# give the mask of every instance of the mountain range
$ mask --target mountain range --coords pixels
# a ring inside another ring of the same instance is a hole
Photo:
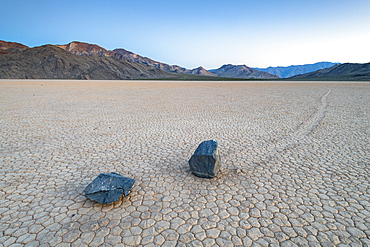
[[[79,79],[110,80],[161,78],[167,78],[173,76],[164,71],[138,63],[132,63],[119,60],[112,57],[84,56],[75,55],[55,46],[48,45],[38,47],[20,50],[13,53],[0,55],[0,79]]]
[[[370,80],[370,63],[361,64],[357,63],[345,63],[343,64],[338,64],[334,66],[327,68],[308,73],[294,76],[289,79],[293,80],[340,80],[359,81],[366,80]]]
[[[256,70],[246,66],[247,65],[238,65],[226,64],[228,65],[224,65],[218,69],[211,70],[209,71],[218,76],[224,77],[235,78],[240,78],[259,79],[278,79],[279,77],[275,75],[269,73]]]
[[[328,68],[338,64],[339,63],[325,62],[317,62],[319,63],[300,65],[294,65],[286,67],[278,66],[279,67],[258,68],[253,68],[260,71],[271,73],[281,78],[288,78],[299,74],[303,74],[308,73],[322,69]]]
[[[67,78],[71,75],[71,79],[84,78],[97,79],[101,77],[115,79],[119,78],[126,79],[160,78],[161,74],[165,78],[173,77],[177,78],[181,75],[187,74],[192,75],[191,79],[204,79],[204,77],[193,77],[198,76],[214,77],[221,77],[251,79],[269,79],[278,77],[268,73],[258,71],[245,66],[237,66],[232,70],[236,73],[233,77],[230,71],[222,70],[215,74],[201,67],[190,70],[176,65],[170,65],[152,60],[121,48],[112,50],[107,50],[97,45],[76,41],[63,45],[51,45],[43,46],[43,55],[47,57],[45,53],[48,51],[58,56],[57,60],[67,59],[54,68],[55,73],[53,75],[51,70],[41,70],[40,68],[33,66],[36,58],[39,64],[44,64],[54,62],[50,60],[41,61],[43,58],[37,48],[41,47],[30,48],[24,45],[12,42],[1,41],[0,46],[1,54],[8,56],[0,58],[0,65],[0,78],[25,78],[26,76],[30,78]],[[79,73],[69,71],[68,68],[61,66],[63,64],[75,64],[77,60],[82,64],[90,64],[87,66],[79,66]],[[139,64],[143,65],[139,68],[144,72],[139,74],[135,71],[129,72],[134,67]],[[56,50],[51,51],[51,47],[63,50],[74,56],[68,56]],[[112,68],[108,66],[102,66],[102,61],[108,61],[115,64]],[[100,76],[92,72],[101,70],[103,69],[108,70]],[[36,49],[35,54],[26,52],[31,49]],[[153,68],[165,73],[154,72]],[[6,60],[13,61],[13,64],[7,63]],[[118,65],[117,61],[126,62]],[[124,69],[128,64],[124,63],[130,63],[129,67]],[[62,71],[63,69],[67,69],[63,75]],[[189,78],[189,77],[180,76],[180,78]],[[37,57],[26,57],[35,55]],[[1,60],[5,62],[3,66]],[[12,69],[8,69],[11,64]],[[52,66],[47,66],[44,68],[49,68]],[[94,57],[99,59],[91,59]],[[14,66],[18,66],[16,70]],[[22,62],[15,62],[18,60]],[[224,71],[225,75],[221,72]]]
[[[139,55],[121,48],[110,51],[96,45],[80,42],[75,41],[65,45],[56,45],[59,47],[67,51],[76,55],[89,56],[98,56],[113,57],[128,62],[144,64],[148,66],[153,67],[160,70],[172,73],[189,74],[209,76],[214,76],[234,78],[253,79],[266,79],[279,78],[275,76],[268,73],[262,72],[262,73],[246,66],[236,66],[231,71],[230,68],[233,65],[228,65],[227,70],[220,68],[217,72],[207,70],[201,66],[197,68],[191,70],[175,65],[170,65],[152,60],[152,59],[145,57]]]
[[[146,57],[141,56],[121,48],[112,50],[107,50],[97,45],[93,44],[86,43],[74,41],[70,43],[63,45],[56,45],[56,46],[65,50],[73,54],[83,56],[90,56],[109,57],[113,57],[117,59],[129,62],[138,63],[144,64],[167,72],[184,73],[191,73],[191,70],[186,69],[176,65],[169,65],[164,63],[158,62]]]
[[[194,80],[271,79],[287,78],[293,80],[370,80],[370,71],[369,64],[339,64],[327,62],[322,62],[314,64],[298,65],[286,67],[252,68],[245,65],[238,65],[226,64],[217,69],[207,70],[201,66],[194,69],[189,69],[174,65],[170,65],[147,58],[121,48],[112,50],[108,50],[98,45],[75,41],[62,45],[47,45],[31,48],[20,43],[0,41],[0,78],[27,79],[25,78],[44,79],[114,79],[157,79]]]

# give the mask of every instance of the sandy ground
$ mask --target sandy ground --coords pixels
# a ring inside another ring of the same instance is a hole
[[[249,246],[370,246],[370,83],[292,83],[104,81],[11,81],[1,80],[0,85],[1,117],[0,166],[0,246]],[[100,205],[85,198],[82,191],[98,174],[105,172],[115,172],[136,180],[130,195],[108,205]],[[202,179],[192,175],[187,162],[200,142],[211,139],[218,142],[222,159],[222,171],[214,179]]]

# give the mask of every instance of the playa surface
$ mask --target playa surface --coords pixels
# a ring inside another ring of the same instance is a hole
[[[195,82],[109,81],[4,81],[0,82],[1,119],[0,162],[0,242],[5,246],[120,246],[336,246],[370,246],[370,83],[342,83]],[[136,180],[130,195],[108,205],[102,205],[85,198],[82,190],[99,174],[113,171]],[[213,179],[198,178],[191,173],[187,162],[199,144],[206,140],[218,141],[222,162],[222,171]]]

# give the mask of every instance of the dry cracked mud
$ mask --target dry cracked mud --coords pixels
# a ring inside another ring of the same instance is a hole
[[[370,83],[349,83],[183,82],[105,81],[32,81],[2,80],[0,84],[1,117],[0,195],[0,246],[370,246]],[[115,172],[136,180],[130,195],[108,205],[101,205],[85,198],[82,191],[98,174],[106,172]],[[192,175],[187,162],[200,142],[211,139],[218,142],[222,159],[222,171],[214,179],[202,179]]]

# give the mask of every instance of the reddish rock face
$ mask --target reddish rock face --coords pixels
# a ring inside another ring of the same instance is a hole
[[[12,52],[6,50],[0,49],[0,55],[3,54],[11,54]]]
[[[104,56],[109,57],[113,55],[113,52],[105,49],[97,45],[93,44],[86,43],[74,41],[68,44],[62,45],[56,45],[56,46],[76,55],[89,56],[97,56],[102,57]]]
[[[10,42],[2,41],[0,39],[0,54],[10,54],[15,52],[24,50],[29,48],[29,47],[19,43],[14,42]]]

